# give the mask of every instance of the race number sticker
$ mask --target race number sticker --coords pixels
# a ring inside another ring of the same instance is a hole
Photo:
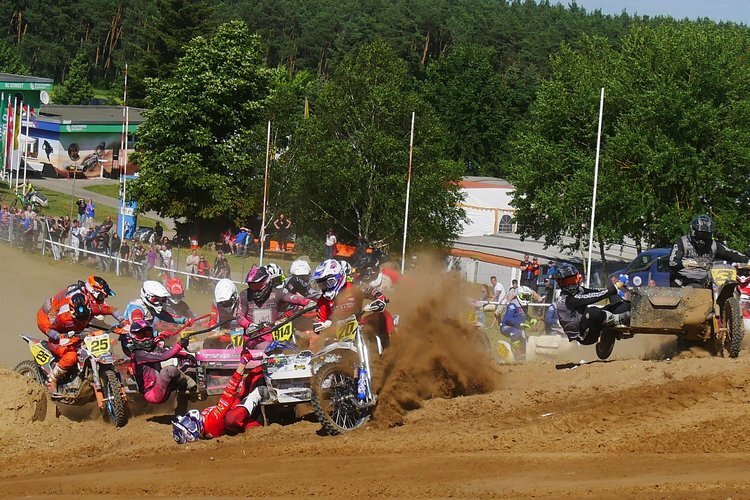
[[[273,332],[273,336],[274,340],[281,342],[286,342],[291,340],[293,335],[293,326],[291,322],[290,322],[277,329]]]
[[[272,310],[269,308],[263,308],[261,309],[253,309],[252,312],[253,319],[253,323],[258,324],[262,322],[272,323]]]
[[[340,341],[353,340],[358,327],[358,323],[356,319],[351,319],[339,324],[337,331],[337,337]]]
[[[110,340],[107,334],[97,336],[85,337],[84,342],[88,351],[95,357],[99,357],[110,352]]]
[[[234,347],[242,347],[243,345],[243,336],[241,330],[240,332],[231,334],[231,342]]]
[[[49,362],[52,358],[51,354],[44,348],[37,344],[30,344],[30,349],[33,357],[36,363],[40,365],[43,365]]]

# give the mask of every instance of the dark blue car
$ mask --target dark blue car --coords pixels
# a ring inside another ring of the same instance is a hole
[[[628,275],[628,286],[647,286],[651,278],[656,282],[656,286],[665,287],[670,286],[669,256],[671,252],[671,248],[657,248],[645,251],[641,253],[625,268],[614,272],[610,276],[618,277],[622,274]]]

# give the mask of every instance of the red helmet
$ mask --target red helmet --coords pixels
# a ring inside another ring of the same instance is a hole
[[[171,294],[170,300],[173,304],[177,304],[184,299],[184,287],[181,279],[176,277],[167,279],[165,286],[167,290]]]
[[[248,285],[248,292],[255,302],[262,302],[266,300],[271,290],[271,282],[268,270],[264,267],[259,267],[254,264],[248,273],[245,281]]]
[[[107,282],[102,278],[97,276],[91,275],[88,278],[84,286],[81,288],[98,303],[100,304],[104,302],[108,296],[114,296],[115,294],[110,288]]]

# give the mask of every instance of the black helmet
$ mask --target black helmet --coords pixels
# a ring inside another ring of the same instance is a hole
[[[86,298],[82,293],[75,293],[70,297],[69,302],[69,307],[71,315],[74,319],[80,320],[84,319],[88,319],[91,313],[87,303]]]
[[[557,267],[555,275],[558,286],[563,290],[572,291],[576,290],[582,280],[582,277],[576,267],[572,264],[568,262],[562,262]]]
[[[700,215],[695,217],[691,223],[691,238],[697,243],[703,245],[709,244],[712,240],[715,229],[715,222],[707,215]]]
[[[374,254],[362,254],[354,261],[354,270],[353,272],[354,276],[358,281],[367,282],[374,280],[380,271],[379,267],[380,265],[379,259]]]

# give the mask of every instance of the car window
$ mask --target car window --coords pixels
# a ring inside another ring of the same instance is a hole
[[[669,266],[669,257],[671,257],[667,254],[662,256],[657,259],[657,271],[660,272],[668,272],[670,271]]]
[[[653,255],[639,255],[628,267],[625,274],[630,274],[647,270],[651,265],[655,259]]]

